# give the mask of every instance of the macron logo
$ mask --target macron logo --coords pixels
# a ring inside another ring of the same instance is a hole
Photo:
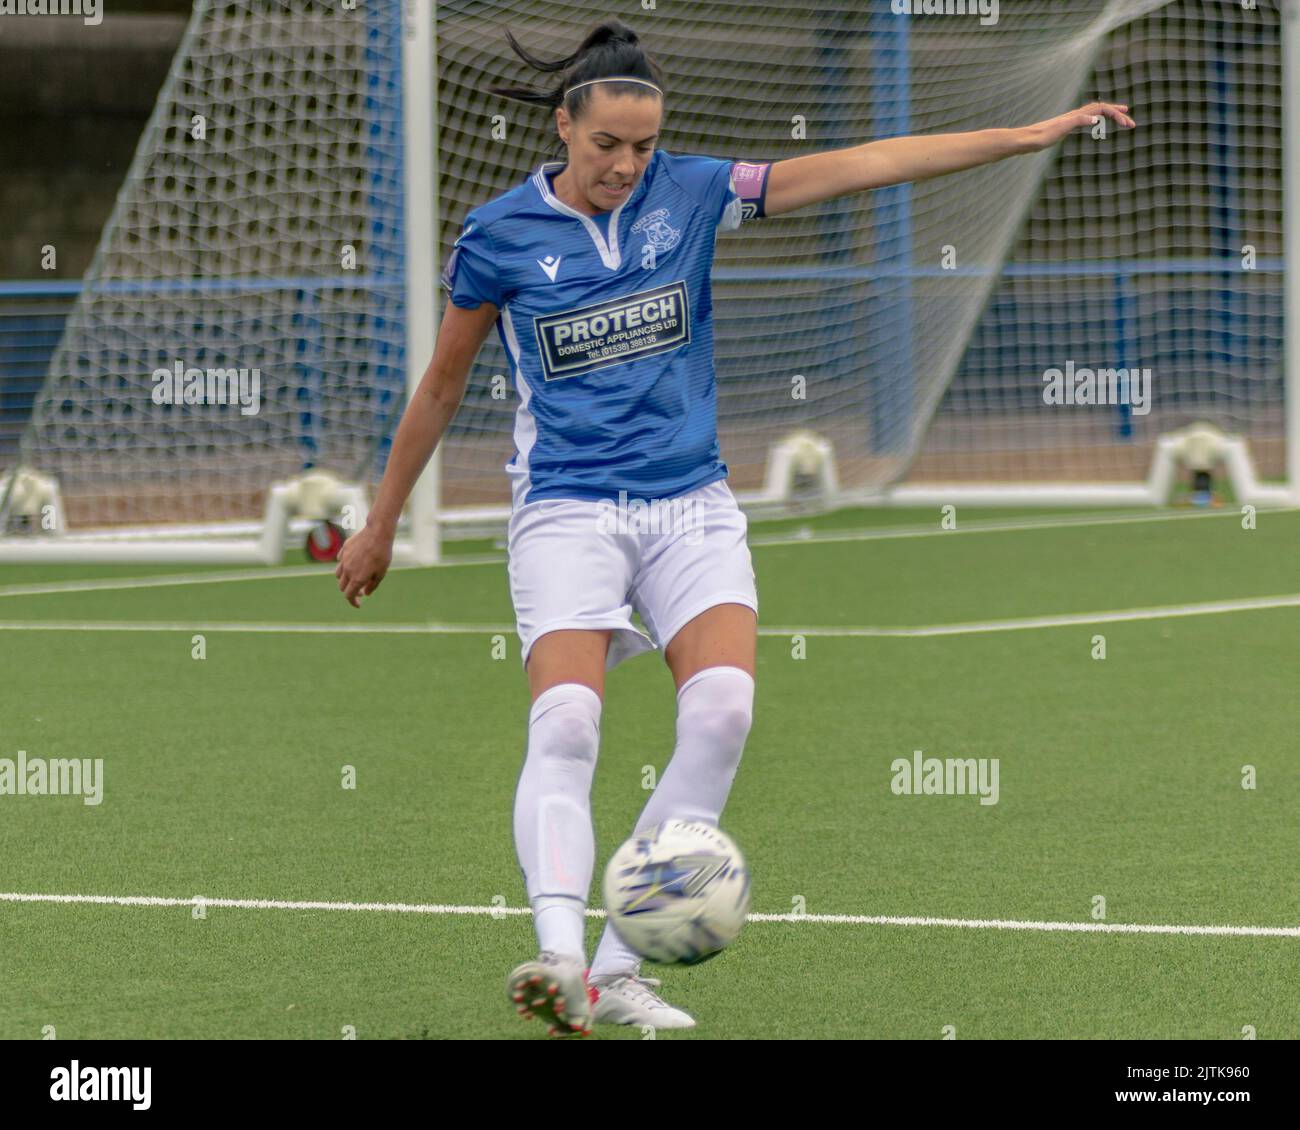
[[[556,281],[558,271],[562,258],[550,255],[543,260],[537,260],[538,264],[547,275],[552,282]]]

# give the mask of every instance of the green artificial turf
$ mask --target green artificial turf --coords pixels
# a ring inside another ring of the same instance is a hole
[[[754,913],[808,912],[805,922],[751,922],[730,950],[700,968],[650,968],[668,999],[698,1016],[698,1029],[657,1038],[871,1037],[958,1038],[1237,1038],[1248,1024],[1263,1038],[1300,1038],[1300,938],[1082,933],[816,921],[817,914],[1093,923],[1096,895],[1105,897],[1105,923],[1300,926],[1300,607],[917,638],[819,635],[817,628],[956,625],[1300,593],[1300,513],[1261,513],[1252,531],[1235,516],[1071,525],[967,533],[993,513],[962,513],[958,531],[936,534],[937,512],[831,515],[751,529],[761,608],[755,721],[723,823],[748,854]],[[528,701],[503,564],[395,571],[359,612],[341,601],[330,570],[296,576],[247,569],[253,580],[5,596],[6,585],[203,574],[200,570],[140,567],[0,567],[0,756],[102,758],[104,802],[90,807],[76,797],[0,797],[0,893],[385,903],[474,908],[526,906],[511,837],[512,794],[523,756]],[[370,910],[300,910],[31,903],[0,902],[0,1038],[78,1037],[337,1038],[351,1025],[359,1038],[543,1037],[514,1016],[503,991],[507,971],[536,950],[527,916]],[[644,766],[665,766],[674,734],[672,679],[656,655],[620,666],[608,678],[593,804],[600,868],[630,830],[645,799]],[[982,806],[976,796],[896,796],[891,763],[923,755],[999,760],[999,802]],[[469,633],[228,631],[221,625],[414,625],[478,625]],[[763,545],[797,529],[918,534]],[[599,1028],[599,1038],[644,1038],[640,1030]],[[157,627],[142,631],[86,631],[87,624]],[[195,631],[205,634],[206,659],[191,658]],[[1243,766],[1254,766],[1256,788],[1242,789]],[[603,922],[588,921],[593,949]]]

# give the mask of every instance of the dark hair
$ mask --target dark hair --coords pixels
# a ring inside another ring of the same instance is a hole
[[[617,19],[609,19],[595,26],[571,55],[557,60],[544,60],[527,51],[507,28],[505,34],[514,53],[536,70],[549,73],[562,72],[560,82],[549,91],[525,87],[490,87],[489,91],[496,95],[531,104],[545,106],[552,110],[563,105],[574,120],[581,117],[590,101],[594,87],[586,86],[566,96],[565,91],[577,84],[609,76],[624,75],[651,81],[663,89],[662,71],[658,64],[641,46],[637,34]],[[616,95],[630,94],[640,97],[655,96],[650,89],[637,83],[614,83],[607,86],[609,93]]]

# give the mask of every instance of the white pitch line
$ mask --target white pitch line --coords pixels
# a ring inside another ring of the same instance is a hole
[[[1300,606],[1300,594],[1286,595],[1192,604],[1014,619],[916,627],[886,628],[862,627],[821,627],[806,629],[791,627],[768,627],[760,629],[759,635],[791,636],[913,638],[1041,629],[1072,626],[1199,616]]]
[[[1300,937],[1300,927],[1208,926],[1199,925],[1029,921],[1017,920],[972,920],[931,917],[838,915],[749,914],[747,921],[786,922],[800,922],[806,920],[837,924],[891,925],[1051,932],[1236,936]]]
[[[502,916],[507,915],[532,915],[529,907],[484,907],[426,904],[363,902],[306,901],[254,899],[230,899],[202,896],[179,898],[152,896],[119,896],[7,893],[0,892],[0,902],[82,904],[147,907],[190,907],[197,906],[242,909],[360,911],[401,913]],[[587,911],[589,915],[603,916],[604,911]]]
[[[797,635],[819,638],[921,638],[1178,618],[1294,607],[1300,607],[1300,594],[1283,595],[1192,604],[989,621],[910,627],[829,626],[759,626],[758,636],[788,638]],[[433,623],[423,624],[384,623],[372,624],[228,622],[30,621],[0,621],[0,631],[241,633],[264,634],[366,634],[455,635],[512,634],[516,630],[512,624]]]
[[[333,575],[324,565],[290,567],[279,569],[240,570],[224,572],[95,579],[0,586],[0,597],[45,595],[188,585],[199,585],[258,580],[292,579],[304,577]]]
[[[1010,522],[995,520],[977,520],[959,524],[953,529],[945,530],[937,525],[927,528],[886,527],[854,530],[816,529],[810,528],[766,536],[758,534],[749,538],[750,548],[762,548],[846,542],[945,537],[961,534],[1024,532],[1219,518],[1240,518],[1240,512],[1228,510],[1216,512],[1164,513],[1097,516],[1060,517],[1046,520],[1033,518]],[[1263,515],[1300,512],[1300,508],[1282,507],[1257,511]]]
[[[0,621],[0,631],[137,632],[169,632],[281,634],[403,634],[426,635],[434,634],[467,635],[496,633],[507,634],[517,631],[513,625],[480,625],[459,623],[401,624],[262,623],[254,622],[205,623],[161,622],[136,622]]]
[[[121,578],[108,578],[0,586],[0,597],[13,597],[198,585],[333,576],[333,568],[326,565],[306,565],[285,567],[268,567],[263,569]],[[506,558],[502,555],[467,555],[442,560],[437,567],[452,567],[472,565],[505,564]],[[395,565],[389,568],[389,574],[425,567],[410,565]]]
[[[853,530],[818,530],[811,528],[791,534],[764,536],[760,531],[749,538],[751,549],[849,542],[944,537],[960,534],[1025,532],[1144,523],[1237,517],[1234,511],[1208,512],[1139,514],[1101,517],[1068,517],[1045,520],[1029,519],[1017,522],[977,521],[960,524],[954,530],[891,527]],[[292,566],[223,572],[56,582],[0,586],[0,598],[145,588],[276,580],[328,575],[332,571],[324,566]],[[506,564],[507,558],[501,554],[468,554],[444,559],[436,568]],[[1298,509],[1289,507],[1258,511],[1262,514],[1294,513]],[[391,567],[390,573],[425,567],[407,565]]]
[[[1210,926],[1174,924],[1146,924],[966,919],[933,917],[755,913],[748,915],[747,922],[880,925],[1058,932],[1273,937],[1300,937],[1300,927]],[[0,902],[82,904],[145,907],[193,907],[199,904],[206,908],[351,911],[500,917],[532,915],[528,907],[466,906],[462,905],[237,899],[196,896],[187,899],[152,896],[120,896],[11,893],[0,893]],[[607,917],[603,909],[587,909],[586,917],[600,919]]]

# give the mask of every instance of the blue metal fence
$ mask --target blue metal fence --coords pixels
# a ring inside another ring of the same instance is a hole
[[[1152,367],[1158,375],[1161,409],[1216,404],[1238,415],[1281,401],[1282,297],[1283,262],[1278,258],[1260,259],[1254,271],[1243,271],[1238,258],[1006,265],[939,410],[941,415],[986,411],[1024,411],[1042,407],[1042,372],[1071,358],[1078,364]],[[77,282],[16,282],[0,283],[0,454],[12,448],[31,411],[67,314],[82,286]],[[272,289],[296,288],[316,294],[360,287],[383,292],[394,320],[401,318],[400,280],[374,276],[331,279],[266,279],[254,284]],[[872,280],[885,292],[927,277],[980,274],[980,268],[899,267],[831,267],[838,277]],[[803,269],[756,274],[752,269],[717,269],[714,280],[720,285],[815,279],[826,273]],[[159,284],[98,282],[95,287],[115,291],[165,286],[199,294],[229,285],[223,281],[195,280]],[[311,350],[321,347],[304,323],[303,389],[310,390]],[[305,461],[310,461],[310,396],[300,424]],[[394,379],[381,384],[395,420],[401,400]],[[1116,435],[1122,438],[1134,434],[1131,417],[1117,408]],[[393,356],[388,364],[400,374],[401,357]],[[865,373],[841,373],[842,379],[861,379]]]

